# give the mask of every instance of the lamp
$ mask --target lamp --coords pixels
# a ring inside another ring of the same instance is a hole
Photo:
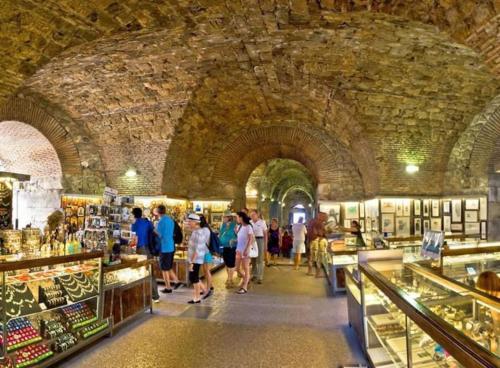
[[[409,174],[413,174],[419,171],[419,166],[412,164],[408,164],[406,167],[406,172]]]
[[[131,167],[125,172],[125,176],[130,177],[135,177],[137,174],[137,172],[135,168]]]

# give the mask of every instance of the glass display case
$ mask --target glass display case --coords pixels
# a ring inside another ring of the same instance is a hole
[[[1,355],[0,366],[28,367],[34,365],[38,367],[51,365],[109,333],[111,324],[108,319],[102,318],[102,266],[101,262],[102,252],[93,252],[45,258],[25,258],[19,257],[16,261],[0,263],[1,281],[1,334],[0,339]]]
[[[152,260],[147,260],[145,256],[139,256],[138,258],[129,260],[123,259],[120,264],[104,267],[104,316],[112,319],[114,328],[118,327],[129,320],[147,311],[152,312],[152,293],[151,284]]]
[[[399,260],[381,260],[358,265],[361,275],[361,288],[366,352],[373,366],[380,367],[500,367],[499,330],[498,315],[500,311],[498,300],[486,298],[430,272],[426,272],[418,266],[403,263]]]

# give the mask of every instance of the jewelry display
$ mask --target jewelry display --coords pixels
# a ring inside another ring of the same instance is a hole
[[[33,345],[27,346],[17,351],[16,356],[16,368],[23,368],[31,365],[40,363],[44,360],[50,357],[54,354],[49,348],[47,344],[41,344],[37,345]]]
[[[55,279],[57,283],[61,285],[71,301],[76,302],[97,295],[97,288],[95,284],[83,273],[77,273],[75,274],[62,276]]]
[[[5,296],[6,294],[5,306],[6,304],[6,313],[8,317],[17,317],[38,312],[42,310],[36,301],[31,291],[26,283],[22,284],[11,284],[6,287]]]

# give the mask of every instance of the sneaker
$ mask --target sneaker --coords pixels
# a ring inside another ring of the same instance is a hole
[[[192,300],[191,300],[187,302],[189,303],[187,304],[197,304],[201,303],[201,300],[196,300],[198,301]]]
[[[171,293],[172,293],[172,289],[164,288],[165,289],[161,290],[161,292],[166,294]]]
[[[160,301],[160,300],[158,297],[157,299],[153,299],[153,303],[159,303]]]
[[[183,284],[181,282],[177,282],[176,284],[175,282],[173,289],[176,290],[180,288]]]

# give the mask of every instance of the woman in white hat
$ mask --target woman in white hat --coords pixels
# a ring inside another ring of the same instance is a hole
[[[204,262],[205,254],[209,251],[208,246],[210,239],[210,231],[206,228],[200,228],[200,217],[195,214],[189,214],[188,219],[189,225],[192,231],[189,241],[188,253],[189,267],[189,280],[194,288],[193,299],[187,303],[192,304],[196,304],[200,303],[201,283],[199,276],[200,269]]]

